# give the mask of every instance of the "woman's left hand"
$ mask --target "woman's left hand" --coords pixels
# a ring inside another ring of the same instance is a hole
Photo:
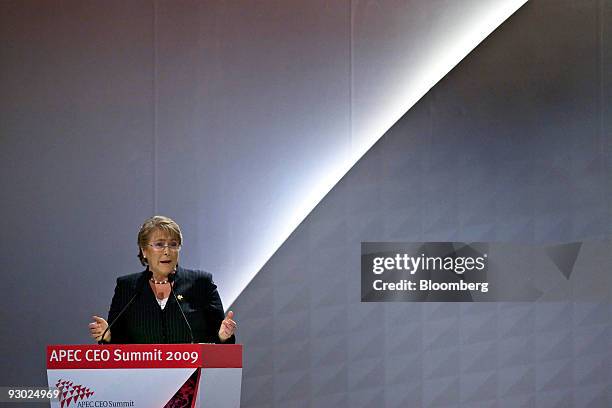
[[[219,339],[223,342],[227,341],[234,333],[237,327],[236,323],[233,319],[233,311],[228,311],[226,318],[222,322],[218,333]]]

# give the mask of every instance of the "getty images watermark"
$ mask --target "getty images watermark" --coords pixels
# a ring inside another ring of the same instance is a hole
[[[361,298],[363,302],[496,302],[500,301],[525,302],[585,301],[589,302],[612,301],[612,275],[609,271],[609,266],[612,262],[612,241],[593,241],[538,243],[514,243],[492,242],[488,243],[442,242],[399,243],[393,242],[362,242],[361,247]]]
[[[482,296],[489,292],[490,284],[487,280],[488,262],[488,244],[482,243],[438,242],[404,243],[374,242],[363,242],[361,260],[362,286],[362,301],[370,302],[407,301],[465,301],[488,300]]]

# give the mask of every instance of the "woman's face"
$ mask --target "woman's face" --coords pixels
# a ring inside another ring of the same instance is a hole
[[[155,230],[149,237],[148,245],[143,248],[141,248],[144,256],[146,259],[150,270],[158,279],[162,277],[166,278],[171,272],[175,271],[178,262],[179,252],[177,249],[171,249],[170,245],[179,243],[177,239],[166,232],[161,230]],[[150,245],[156,243],[164,245],[163,249],[159,250]]]

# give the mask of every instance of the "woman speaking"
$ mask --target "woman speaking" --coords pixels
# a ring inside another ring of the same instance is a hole
[[[168,217],[154,216],[144,222],[138,234],[138,256],[142,265],[147,267],[145,271],[124,276],[118,278],[108,317],[108,321],[98,316],[93,316],[93,322],[89,324],[91,336],[98,341],[108,343],[213,343],[235,343],[234,331],[236,327],[231,310],[224,319],[223,307],[211,274],[207,272],[187,269],[178,266],[179,254],[183,241],[179,225]]]

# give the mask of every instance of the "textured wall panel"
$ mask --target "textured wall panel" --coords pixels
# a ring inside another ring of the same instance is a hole
[[[243,406],[295,406],[398,407],[609,406],[612,312],[609,303],[372,304],[360,302],[360,241],[495,241],[534,244],[610,239],[612,188],[609,144],[608,119],[602,114],[610,109],[608,60],[603,59],[609,45],[602,29],[610,23],[609,9],[600,2],[560,2],[533,1],[517,12],[401,119],[340,182],[274,256],[232,307],[247,321],[269,318],[275,344],[257,346],[257,354],[272,356],[274,362],[244,375]],[[288,374],[309,389],[307,394],[287,394],[285,381]],[[245,346],[248,355],[250,339],[258,337],[249,325]],[[264,377],[270,386],[264,396],[257,388]],[[300,352],[276,352],[279,343]],[[302,306],[302,310],[285,310],[288,303]]]

